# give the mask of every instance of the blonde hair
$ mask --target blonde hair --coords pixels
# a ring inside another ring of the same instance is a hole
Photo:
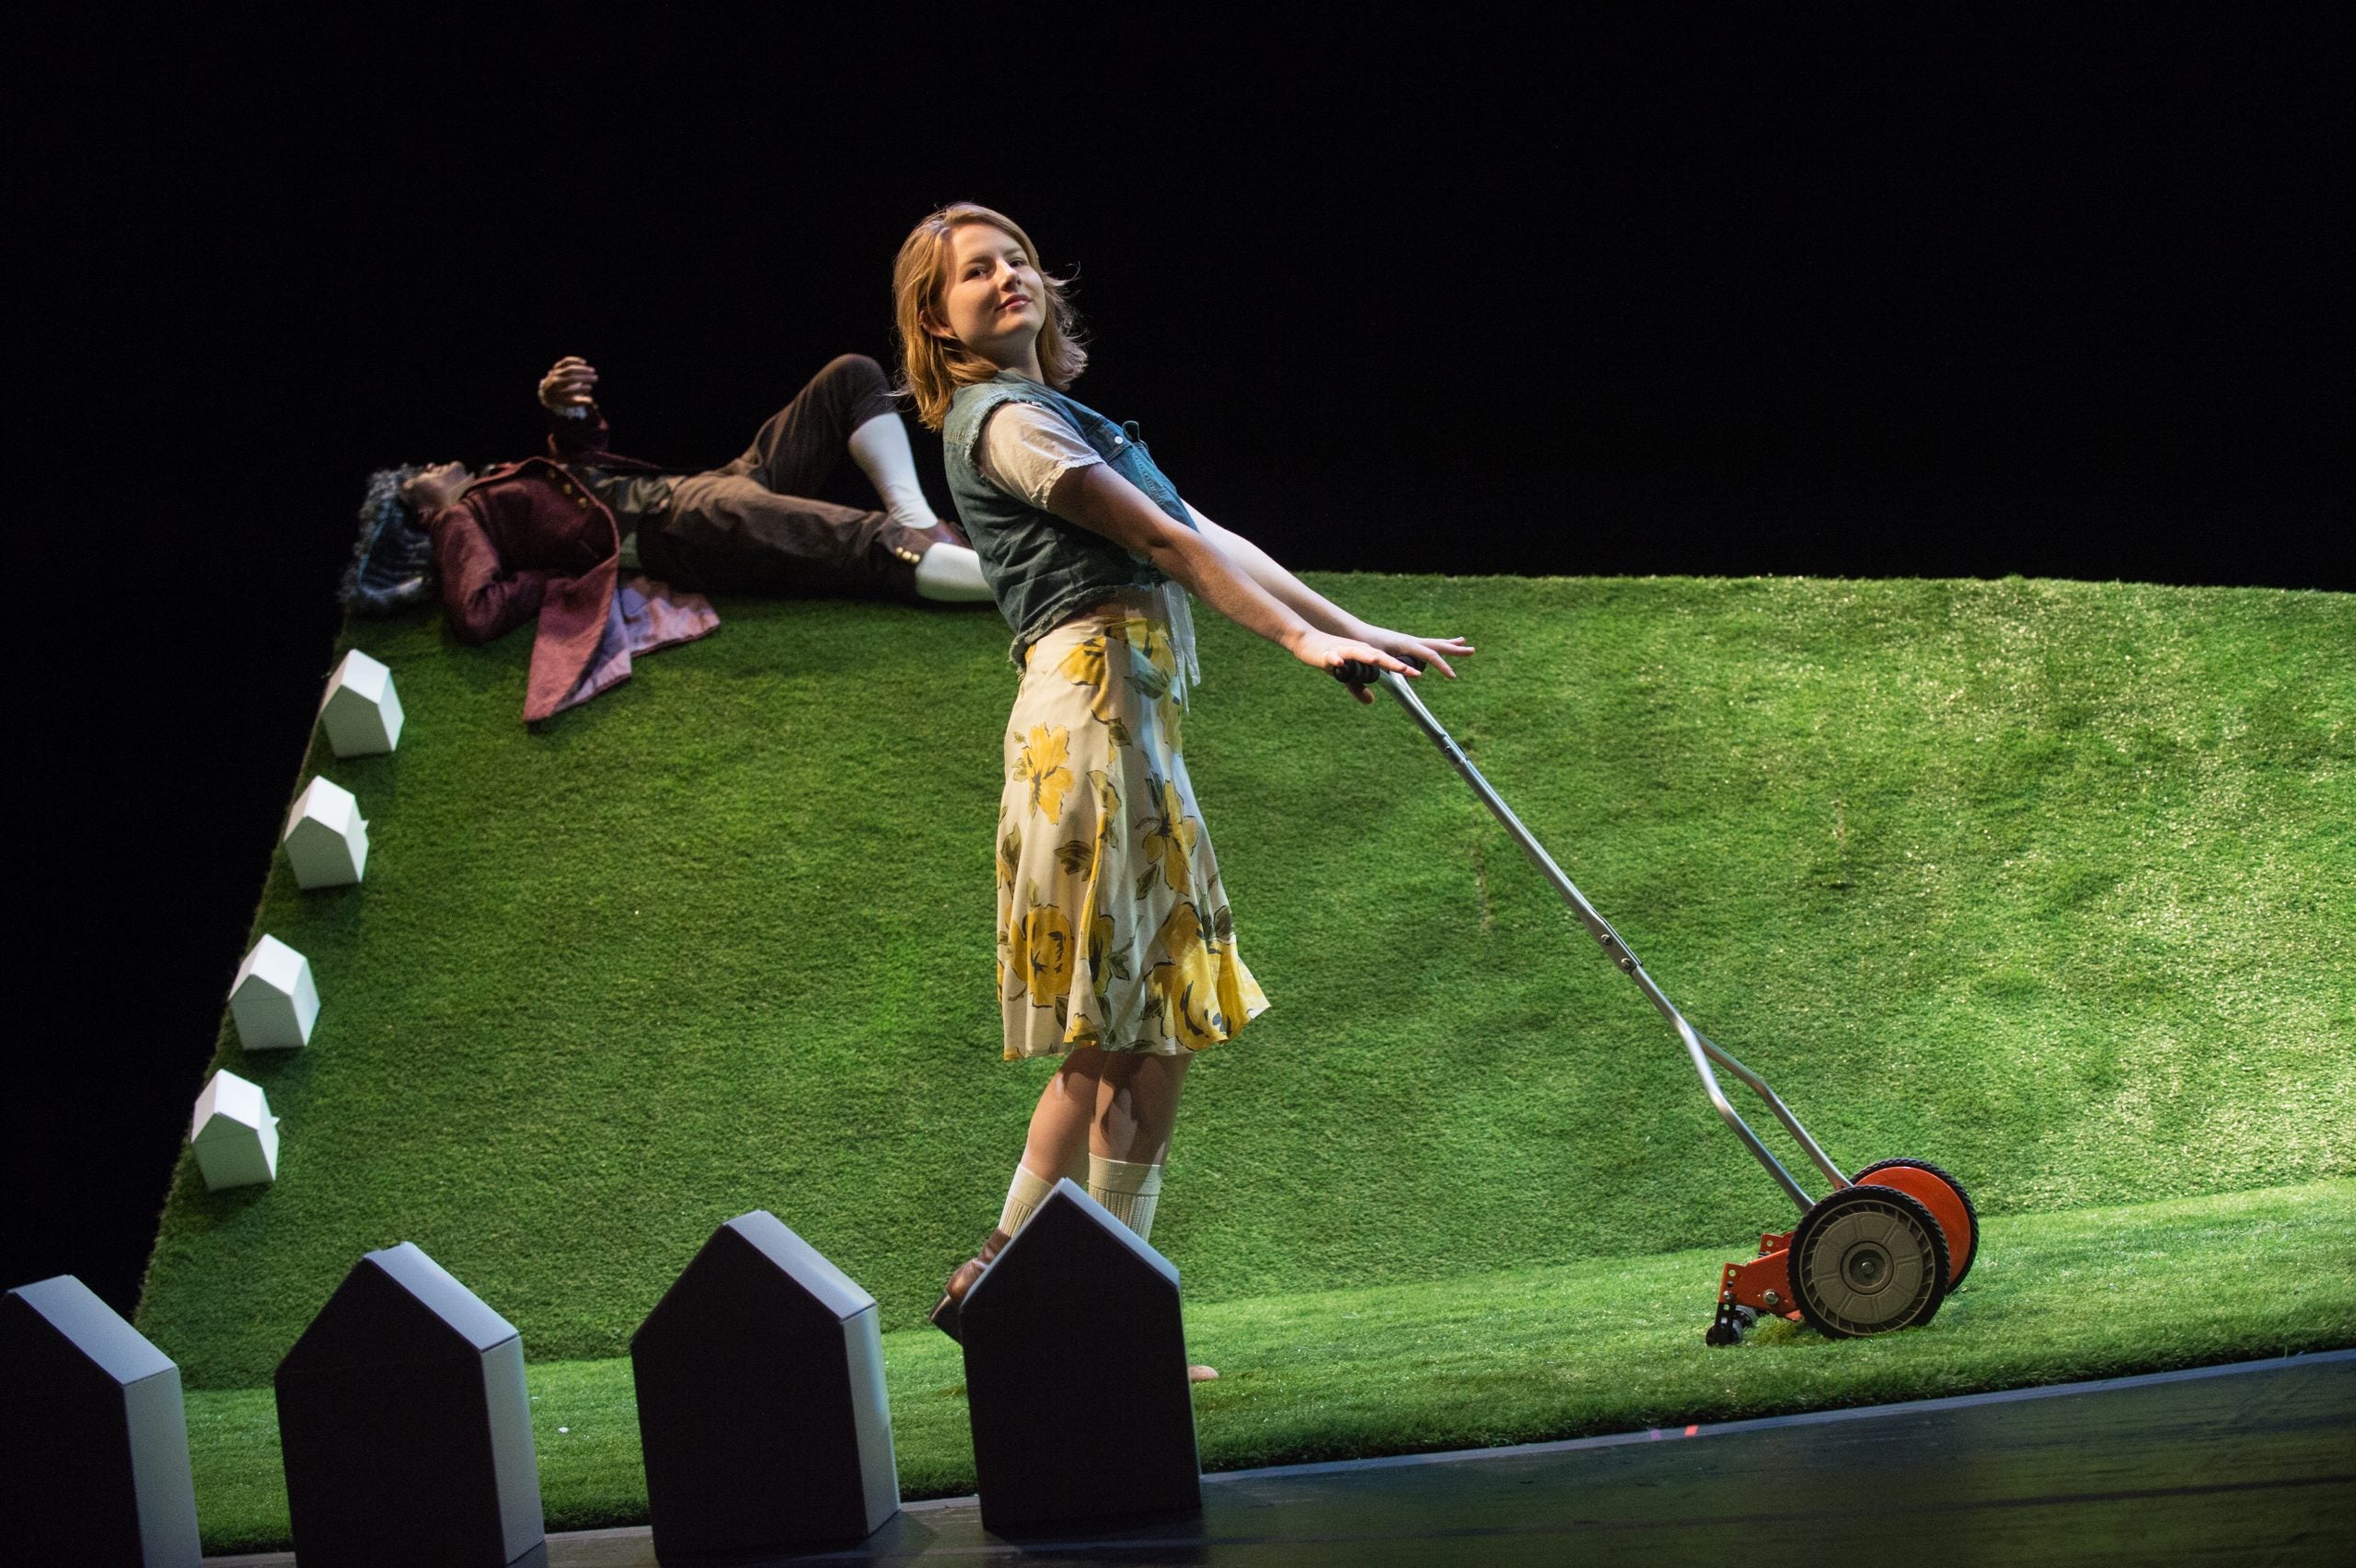
[[[951,257],[953,231],[978,223],[999,229],[1018,242],[1033,267],[1039,270],[1047,302],[1046,318],[1035,346],[1045,384],[1058,390],[1067,389],[1084,369],[1088,359],[1078,314],[1066,294],[1069,281],[1046,275],[1036,248],[1022,228],[1001,213],[976,203],[956,202],[920,219],[901,246],[894,270],[895,322],[903,366],[901,391],[913,398],[920,421],[930,430],[941,427],[957,387],[989,380],[1000,368],[967,349],[955,339],[937,337],[927,327],[941,325],[939,307]]]

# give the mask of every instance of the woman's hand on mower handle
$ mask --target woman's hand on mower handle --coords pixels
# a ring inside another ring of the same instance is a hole
[[[1380,671],[1386,670],[1414,678],[1420,671],[1366,641],[1306,628],[1287,644],[1288,651],[1308,665],[1340,674],[1346,664],[1355,663]],[[1352,689],[1361,701],[1371,702],[1372,697],[1363,685],[1353,685]]]
[[[1442,655],[1442,650],[1463,657],[1475,651],[1462,638],[1437,639],[1415,639],[1380,628],[1372,628],[1376,635],[1361,640],[1385,649],[1412,666],[1411,675],[1437,663],[1450,679],[1458,678]],[[1349,686],[1360,702],[1372,702],[1369,687],[1380,681],[1380,670],[1373,664],[1353,658],[1331,668],[1335,677]]]
[[[1382,628],[1368,626],[1359,632],[1360,640],[1399,659],[1423,665],[1435,665],[1450,680],[1458,677],[1449,661],[1449,656],[1463,658],[1475,653],[1475,649],[1462,638],[1418,638]]]

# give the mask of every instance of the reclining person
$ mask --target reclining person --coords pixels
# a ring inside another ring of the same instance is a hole
[[[718,624],[701,592],[981,603],[990,598],[972,549],[925,502],[906,433],[880,366],[861,355],[834,359],[758,431],[745,453],[721,468],[684,475],[608,451],[609,428],[592,396],[598,374],[577,356],[561,359],[541,380],[538,398],[549,417],[548,455],[469,474],[456,462],[426,467],[399,487],[432,535],[433,559],[453,632],[465,641],[487,641],[537,616],[525,719],[538,720],[578,704],[628,677],[631,656],[702,636]],[[884,501],[884,511],[865,511],[812,498],[848,455]]]

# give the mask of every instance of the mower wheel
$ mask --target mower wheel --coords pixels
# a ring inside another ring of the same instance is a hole
[[[1926,1206],[1899,1188],[1864,1184],[1837,1189],[1809,1209],[1794,1231],[1787,1258],[1795,1302],[1806,1321],[1830,1339],[1893,1332],[1930,1321],[1947,1289],[1947,1251],[1943,1231]]]
[[[1976,1208],[1963,1184],[1950,1173],[1927,1160],[1902,1158],[1881,1160],[1856,1172],[1854,1182],[1899,1188],[1923,1204],[1938,1220],[1948,1246],[1952,1274],[1947,1288],[1950,1293],[1959,1288],[1977,1259],[1981,1233]]]

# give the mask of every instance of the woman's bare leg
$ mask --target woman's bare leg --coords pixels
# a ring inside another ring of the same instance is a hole
[[[1091,1176],[1091,1192],[1096,1192],[1099,1178],[1120,1180],[1129,1191],[1099,1193],[1099,1200],[1138,1216],[1132,1222],[1142,1235],[1149,1233],[1160,1188],[1161,1168],[1166,1158],[1191,1055],[1165,1056],[1141,1053],[1105,1054],[1088,1143],[1096,1174]],[[1218,1373],[1208,1366],[1190,1365],[1190,1381],[1216,1380]]]
[[[1144,1239],[1149,1239],[1161,1184],[1162,1170],[1189,1058],[1130,1053],[1109,1055],[1099,1076],[1094,1117],[1090,1129],[1090,1195]]]
[[[953,1272],[944,1297],[959,1300],[985,1266],[1023,1225],[1065,1174],[1086,1181],[1089,1131],[1094,1118],[1103,1054],[1091,1047],[1069,1053],[1043,1090],[1029,1126],[1023,1155],[1018,1164],[998,1222],[976,1256]]]
[[[1139,1052],[1099,1053],[1102,1062],[1089,1139],[1090,1152],[1100,1157],[1139,1164],[1161,1164],[1166,1156],[1191,1055],[1166,1056]]]
[[[1084,1182],[1085,1160],[1101,1096],[1099,1081],[1105,1068],[1108,1055],[1096,1047],[1078,1047],[1068,1052],[1044,1089],[1030,1123],[1022,1164],[1050,1183],[1078,1168]]]

